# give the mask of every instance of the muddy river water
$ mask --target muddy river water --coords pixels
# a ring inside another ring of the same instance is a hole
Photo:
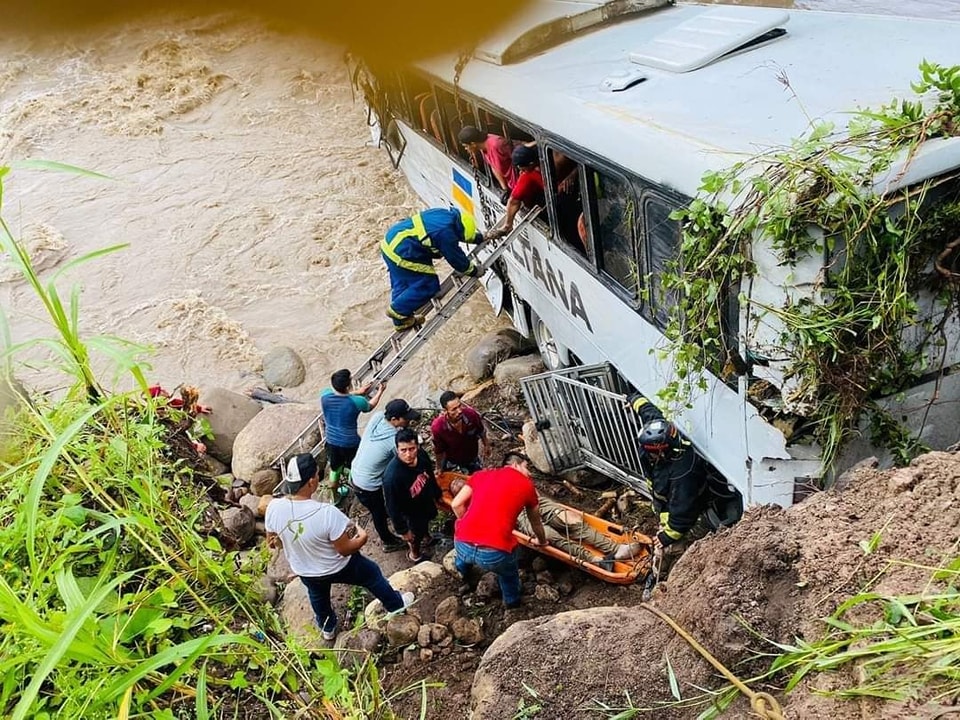
[[[376,246],[386,227],[418,208],[418,202],[382,152],[371,146],[362,108],[353,102],[338,52],[318,40],[282,36],[254,22],[218,14],[207,18],[163,16],[65,36],[0,35],[0,165],[29,158],[54,160],[97,171],[107,179],[19,168],[4,180],[3,211],[8,225],[30,250],[45,279],[76,257],[103,247],[126,243],[126,249],[68,271],[59,283],[65,296],[73,284],[80,286],[80,323],[85,335],[113,334],[151,347],[152,378],[170,387],[183,382],[245,388],[265,352],[278,344],[296,348],[309,367],[304,385],[287,391],[292,397],[311,398],[337,367],[355,367],[390,330],[385,310],[390,286]],[[392,382],[389,393],[421,401],[446,386],[464,387],[462,353],[487,330],[507,320],[494,318],[484,297],[477,295]],[[14,343],[49,335],[36,297],[0,255],[0,298]],[[957,0],[872,1],[868,0],[808,0],[797,5],[829,10],[960,18]],[[54,389],[65,382],[57,372],[36,363],[18,373],[29,385]]]

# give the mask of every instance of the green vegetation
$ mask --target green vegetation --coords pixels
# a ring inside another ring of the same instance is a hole
[[[149,718],[273,717],[390,718],[389,699],[381,695],[377,668],[367,659],[351,672],[341,667],[330,650],[307,650],[285,634],[273,609],[257,595],[259,553],[246,560],[217,540],[217,515],[204,485],[189,465],[193,419],[160,398],[151,398],[138,356],[140,349],[115,338],[81,339],[77,291],[65,306],[55,284],[63,269],[44,285],[6,223],[0,222],[0,248],[19,268],[49,314],[58,336],[33,342],[45,348],[75,385],[57,400],[42,398],[25,403],[11,420],[14,430],[0,457],[0,661],[0,715],[13,718]],[[128,394],[110,394],[98,381],[91,366],[91,350],[112,360],[118,371],[131,374],[139,390]],[[110,248],[74,261],[65,270],[114,250]],[[4,367],[22,347],[4,348]],[[0,167],[0,182],[9,170]]]
[[[755,327],[735,327],[730,320],[743,310],[754,320],[781,328],[778,344],[764,353],[786,363],[780,413],[805,417],[814,439],[823,447],[823,466],[828,469],[842,446],[856,433],[865,411],[871,418],[872,439],[891,448],[903,463],[925,448],[876,405],[876,398],[894,394],[931,369],[924,364],[946,343],[945,324],[957,315],[956,273],[938,263],[932,274],[933,261],[955,251],[945,245],[960,235],[960,186],[955,175],[888,193],[873,184],[877,177],[903,163],[907,169],[924,142],[960,134],[960,66],[946,67],[924,62],[914,89],[920,98],[896,101],[878,110],[854,112],[845,133],[835,133],[831,123],[813,123],[810,133],[787,149],[772,151],[704,177],[700,196],[674,215],[684,225],[680,258],[661,278],[663,289],[678,296],[666,331],[677,366],[677,378],[660,393],[664,403],[688,403],[691,393],[706,387],[705,369],[728,379],[748,372],[752,364],[770,361],[741,352],[739,335],[746,336],[749,348]],[[820,273],[808,280],[810,292],[799,292],[779,306],[759,307],[748,291],[757,276],[757,238],[773,249],[777,261],[805,278],[813,258]],[[933,318],[917,301],[921,290],[937,297]]]

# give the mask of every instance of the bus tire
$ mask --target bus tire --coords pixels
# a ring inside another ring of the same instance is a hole
[[[537,347],[546,370],[551,371],[567,368],[571,365],[569,350],[556,340],[551,330],[532,308],[530,313],[530,320],[531,336]]]

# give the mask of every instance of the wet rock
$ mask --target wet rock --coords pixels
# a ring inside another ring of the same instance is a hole
[[[199,460],[199,467],[202,472],[212,477],[220,476],[229,472],[229,466],[216,458],[209,454],[203,454]]]
[[[455,596],[449,596],[440,602],[435,609],[435,623],[443,626],[452,627],[454,620],[460,617],[460,604],[459,599]]]
[[[22,383],[4,369],[0,368],[0,451],[2,451],[9,442],[8,438],[13,435],[13,424],[15,417],[20,411],[28,406],[30,402],[28,394]]]
[[[445,554],[442,560],[442,568],[451,575],[459,578],[459,573],[455,567],[456,552],[454,548]]]
[[[547,566],[546,558],[541,555],[536,555],[533,559],[531,563],[531,567],[534,572],[538,573],[546,570]]]
[[[251,494],[247,494],[239,498],[239,505],[248,509],[253,514],[256,519],[257,516],[257,511],[260,503],[260,499],[258,496]]]
[[[528,350],[530,346],[520,333],[512,328],[501,328],[486,335],[468,351],[465,360],[466,369],[468,373],[475,382],[479,382],[490,376],[496,366],[504,360]]]
[[[570,595],[573,591],[575,587],[574,583],[569,576],[560,579],[557,584],[557,588],[559,592],[563,595]]]
[[[399,592],[413,592],[417,599],[432,592],[444,582],[444,572],[440,565],[430,561],[426,561],[393,574],[388,579],[392,587]],[[385,613],[381,602],[375,599],[368,604],[364,613],[368,624],[377,625]],[[407,612],[415,614],[419,612],[415,605]]]
[[[478,598],[485,599],[489,599],[499,595],[500,592],[498,579],[495,573],[487,572],[479,580],[475,593]]]
[[[263,368],[262,375],[271,390],[287,387],[295,387],[301,385],[305,377],[305,369],[303,361],[293,349],[285,346],[279,346],[269,351],[263,358]]]
[[[268,562],[266,573],[272,580],[280,582],[290,582],[295,576],[281,548],[271,550],[271,556]]]
[[[262,576],[259,581],[257,589],[259,595],[262,601],[271,605],[277,602],[278,596],[278,591],[275,582],[267,576]]]
[[[387,621],[385,631],[387,640],[390,646],[397,647],[408,645],[416,642],[418,637],[420,626],[419,620],[411,614],[407,613],[402,613],[391,618]]]
[[[547,570],[542,570],[536,573],[536,582],[540,584],[550,584],[554,582],[554,578],[551,572]]]
[[[522,431],[524,446],[524,453],[528,456],[535,467],[543,473],[552,473],[552,467],[548,459],[534,420],[530,419],[525,422],[523,426]]]
[[[483,638],[483,634],[478,619],[461,617],[454,620],[452,627],[453,637],[462,644],[470,645],[482,642]]]
[[[543,584],[539,584],[536,588],[534,594],[537,600],[545,602],[557,602],[560,598],[559,590],[551,585]]]
[[[426,647],[430,645],[431,641],[431,629],[430,624],[424,624],[419,627],[416,641],[419,646]]]
[[[254,514],[248,509],[244,507],[231,507],[225,509],[220,512],[221,517],[224,527],[224,532],[238,544],[242,546],[246,543],[253,537],[255,530],[255,524],[256,520]]]
[[[419,659],[423,662],[427,662],[433,659],[434,653],[432,649],[426,648],[421,648],[419,652]]]
[[[250,480],[257,471],[269,468],[271,464],[305,428],[313,424],[319,410],[315,406],[295,403],[266,406],[239,432],[233,445],[232,472],[238,479]],[[314,427],[305,435],[303,447],[313,447],[319,441],[319,429]]]
[[[430,628],[430,640],[434,643],[441,643],[450,636],[448,628],[445,625],[437,623],[432,623],[427,626]]]
[[[280,482],[281,478],[280,472],[276,470],[267,468],[256,471],[250,479],[249,487],[251,494],[261,497],[273,495]]]
[[[541,373],[545,369],[539,354],[533,354],[509,358],[497,364],[494,373],[494,378],[501,396],[507,399],[513,400],[522,394],[520,383],[522,378]]]
[[[298,639],[305,642],[316,642],[320,637],[316,626],[314,613],[308,599],[306,587],[302,583],[299,578],[295,577],[286,586],[282,595],[279,607],[279,613],[285,624]]]
[[[562,474],[562,478],[579,487],[594,489],[604,486],[609,486],[611,481],[608,477],[589,469],[579,469],[566,472]]]
[[[357,667],[364,663],[370,656],[378,651],[383,639],[383,634],[367,627],[340,633],[335,641],[334,648],[338,651],[337,655],[340,666],[351,667]]]
[[[230,463],[232,459],[234,442],[241,430],[263,409],[260,404],[246,396],[220,387],[202,389],[199,399],[200,404],[211,408],[212,412],[202,416],[209,425],[214,437],[205,441],[209,455],[225,463]]]

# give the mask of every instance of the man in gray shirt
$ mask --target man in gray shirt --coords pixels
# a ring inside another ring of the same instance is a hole
[[[385,468],[396,455],[394,439],[397,431],[420,419],[420,412],[410,407],[405,400],[398,398],[387,403],[383,413],[374,414],[365,429],[356,455],[352,463],[350,478],[357,498],[370,513],[375,528],[386,552],[392,552],[407,548],[407,543],[390,530],[382,487]]]

